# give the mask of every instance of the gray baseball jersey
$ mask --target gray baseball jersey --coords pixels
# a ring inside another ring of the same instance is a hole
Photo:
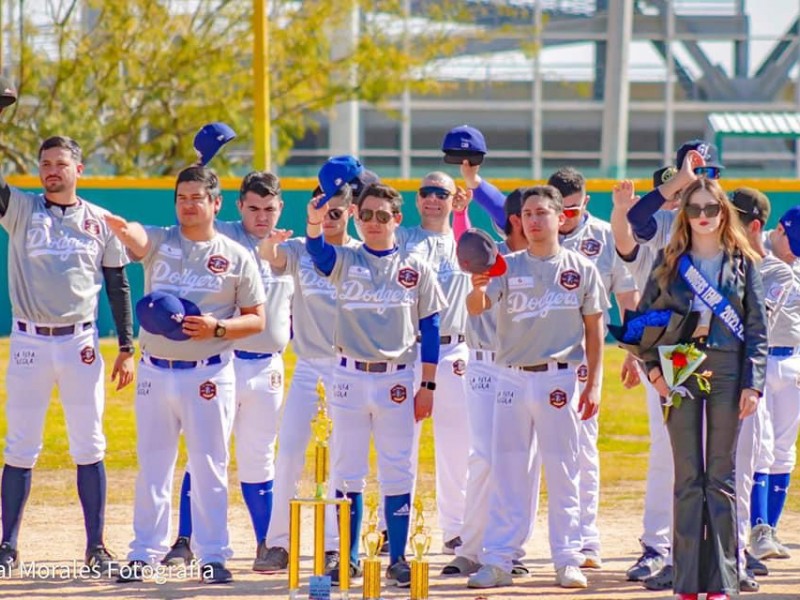
[[[469,275],[460,270],[456,256],[456,241],[451,233],[442,234],[428,231],[419,227],[397,229],[397,242],[401,252],[414,254],[422,258],[435,272],[448,304],[440,316],[440,330],[442,335],[461,335],[465,333],[467,320],[466,297],[471,288]]]
[[[192,242],[181,235],[179,226],[166,227],[145,227],[150,243],[150,250],[142,259],[145,275],[145,294],[159,289],[194,302],[204,314],[210,314],[219,320],[233,317],[239,308],[256,306],[265,303],[265,294],[259,270],[251,254],[240,245],[224,235],[218,234],[208,241]],[[177,360],[200,360],[232,349],[233,342],[221,339],[175,341],[140,330],[141,350],[156,357]]]
[[[590,260],[573,251],[562,248],[554,255],[547,258],[535,258],[526,250],[507,255],[508,268],[506,274],[491,281],[486,292],[493,303],[498,304],[498,343],[496,363],[503,366],[520,366],[540,364],[552,360],[580,364],[584,358],[583,340],[585,331],[583,317],[607,311],[609,305],[599,272]]]
[[[768,340],[770,346],[800,346],[800,277],[785,263],[768,253],[761,263],[760,269],[764,285],[766,303],[768,311]]]
[[[593,262],[600,273],[602,282],[608,295],[632,291],[636,289],[636,284],[631,274],[616,252],[613,235],[610,224],[591,215],[587,214],[577,228],[568,234],[560,236],[561,244],[564,248],[578,252]]]
[[[467,320],[466,339],[468,347],[475,350],[488,350],[492,351],[496,350],[497,344],[497,310],[495,305],[488,310],[479,315],[468,315]],[[505,255],[511,253],[505,241],[497,244],[499,253]]]
[[[336,302],[336,289],[330,279],[321,275],[315,268],[312,260],[306,249],[305,238],[292,238],[281,246],[286,253],[287,263],[284,272],[294,278],[295,292],[292,298],[291,309],[293,320],[293,331],[292,348],[298,357],[307,359],[333,357],[335,355],[333,338],[335,325],[337,319]],[[344,246],[357,249],[361,244],[359,240],[351,239]]]
[[[444,309],[447,304],[434,272],[424,259],[416,254],[406,254],[399,251],[379,258],[362,246],[358,248],[336,247],[336,262],[330,276],[336,286],[337,296],[337,318],[333,342],[339,352],[352,358],[367,361],[387,361],[406,364],[415,362],[417,351],[416,337],[420,320]]]
[[[63,210],[54,204],[49,207],[43,194],[30,194],[10,186],[11,194],[7,211],[0,221],[9,234],[9,292],[14,318],[44,324],[70,324],[95,320],[97,311],[98,298],[103,282],[102,267],[121,267],[129,262],[124,247],[107,226],[103,216],[109,212],[83,199]]]
[[[289,341],[291,333],[291,319],[290,310],[294,284],[290,275],[281,275],[274,272],[268,262],[260,258],[258,247],[260,239],[247,233],[241,222],[231,222],[217,221],[215,224],[216,230],[242,245],[253,257],[260,271],[266,298],[265,302],[266,322],[265,329],[259,334],[235,341],[235,349],[258,353],[276,353],[284,350]]]
[[[654,247],[646,244],[639,243],[637,254],[633,261],[628,262],[622,261],[631,274],[639,290],[643,290],[652,271],[658,252]]]
[[[655,212],[654,218],[656,222],[656,234],[649,240],[641,240],[637,238],[637,241],[644,245],[650,246],[657,251],[664,248],[669,241],[674,223],[676,218],[676,211],[662,209]]]

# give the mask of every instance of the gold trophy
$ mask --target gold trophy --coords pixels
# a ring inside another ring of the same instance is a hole
[[[347,600],[349,596],[350,573],[348,556],[350,552],[350,500],[346,498],[336,499],[328,499],[326,495],[328,468],[328,443],[332,430],[332,420],[328,415],[325,388],[320,378],[316,390],[319,398],[317,415],[312,420],[311,427],[315,442],[315,494],[313,498],[297,498],[290,500],[289,585],[289,599],[300,600],[300,579],[301,507],[310,505],[314,510],[314,549],[313,576],[310,581],[310,589],[309,600],[330,598],[331,579],[324,577],[325,553],[325,510],[328,505],[337,505],[339,510],[340,550],[340,565],[339,580],[340,598]]]
[[[430,530],[425,525],[422,499],[418,496],[414,503],[415,515],[414,528],[410,540],[410,545],[413,555],[410,565],[411,571],[411,581],[410,600],[427,600],[429,596],[429,564],[425,556],[430,548],[431,542]]]
[[[381,560],[379,556],[380,549],[383,542],[383,535],[378,529],[378,520],[377,516],[378,498],[373,496],[369,502],[369,515],[367,525],[367,530],[362,536],[366,557],[362,562],[363,568],[363,600],[380,600],[381,574]]]

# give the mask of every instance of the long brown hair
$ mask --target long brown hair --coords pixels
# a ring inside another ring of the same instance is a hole
[[[706,190],[719,202],[721,209],[721,220],[718,233],[723,250],[730,258],[737,252],[756,263],[760,261],[760,257],[751,247],[733,206],[719,183],[715,180],[701,177],[683,190],[676,218],[672,228],[670,240],[664,250],[664,261],[654,270],[654,275],[662,291],[669,287],[677,272],[677,263],[681,256],[691,249],[692,232],[685,208],[692,196],[699,190]]]

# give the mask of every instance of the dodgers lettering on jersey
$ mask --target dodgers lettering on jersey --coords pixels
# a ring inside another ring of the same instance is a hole
[[[578,252],[593,262],[600,273],[602,282],[608,296],[635,290],[637,286],[631,274],[616,252],[613,235],[610,224],[594,217],[587,213],[581,223],[569,234],[560,236],[561,244],[564,248]]]
[[[335,355],[334,344],[334,329],[337,318],[336,301],[336,289],[330,278],[324,276],[315,269],[311,258],[306,249],[305,238],[292,238],[281,246],[286,253],[287,261],[285,273],[294,278],[295,292],[292,299],[291,308],[294,336],[292,340],[292,348],[299,358],[308,359],[332,357]],[[344,247],[358,248],[362,243],[351,238]]]
[[[149,251],[142,261],[145,273],[145,294],[159,289],[193,301],[204,314],[210,314],[221,320],[233,317],[239,308],[257,306],[265,303],[265,292],[260,273],[251,254],[240,245],[224,235],[216,234],[211,240],[199,242],[190,241],[181,235],[179,226],[165,227],[145,227],[150,243]],[[200,360],[232,349],[232,341],[220,339],[174,341],[162,336],[152,334],[141,329],[140,334],[141,350],[156,357],[177,360]]]
[[[497,344],[497,308],[495,304],[491,308],[478,315],[468,315],[467,319],[466,340],[468,347],[474,350],[487,350],[492,351],[496,350]],[[511,253],[506,242],[497,243],[498,252],[503,255]]]
[[[336,246],[336,262],[330,277],[336,286],[337,318],[334,336],[334,345],[341,354],[356,359],[367,361],[387,361],[406,364],[415,361],[417,350],[416,337],[420,320],[446,308],[446,301],[435,274],[423,259],[415,254],[406,254],[399,251],[384,257],[374,256],[362,246],[356,249]]]
[[[43,194],[30,194],[10,186],[11,194],[7,211],[0,221],[9,234],[9,292],[14,318],[45,324],[70,324],[95,320],[97,311],[98,298],[103,282],[102,267],[121,267],[129,262],[124,247],[106,225],[104,217],[107,211],[82,199],[62,212],[60,207],[47,208]]]
[[[609,304],[597,269],[591,261],[576,252],[562,248],[549,258],[536,258],[525,250],[505,256],[509,270],[502,276],[491,280],[486,292],[492,303],[497,304],[498,340],[496,363],[505,366],[537,365],[552,360],[579,364],[584,358],[584,317],[606,311]]]
[[[767,254],[763,259],[760,267],[765,293],[765,301],[768,312],[768,346],[786,346],[793,347],[800,346],[800,278],[788,265],[771,254]]]
[[[415,254],[423,258],[435,272],[447,302],[447,306],[440,315],[440,330],[442,335],[461,335],[465,333],[468,314],[466,307],[466,298],[471,288],[470,277],[460,269],[456,255],[456,241],[451,233],[442,234],[426,230],[418,226],[413,228],[397,228],[397,242],[401,252]]]
[[[283,351],[289,342],[291,331],[290,309],[294,286],[291,276],[274,273],[268,262],[261,259],[258,248],[260,239],[247,233],[241,221],[235,222],[216,221],[215,228],[219,232],[242,245],[253,257],[260,272],[265,292],[265,302],[266,322],[265,329],[259,334],[236,341],[235,346],[237,350],[259,353],[275,353]]]

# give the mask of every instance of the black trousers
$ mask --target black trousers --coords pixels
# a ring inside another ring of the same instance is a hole
[[[710,393],[701,393],[693,376],[684,384],[695,398],[684,398],[680,408],[671,408],[667,423],[672,446],[675,472],[674,493],[673,556],[674,568],[673,591],[677,593],[723,592],[737,595],[739,589],[735,481],[735,456],[739,431],[740,353],[706,350],[707,356],[699,371],[712,370]],[[703,439],[704,428],[706,432],[706,444]]]

